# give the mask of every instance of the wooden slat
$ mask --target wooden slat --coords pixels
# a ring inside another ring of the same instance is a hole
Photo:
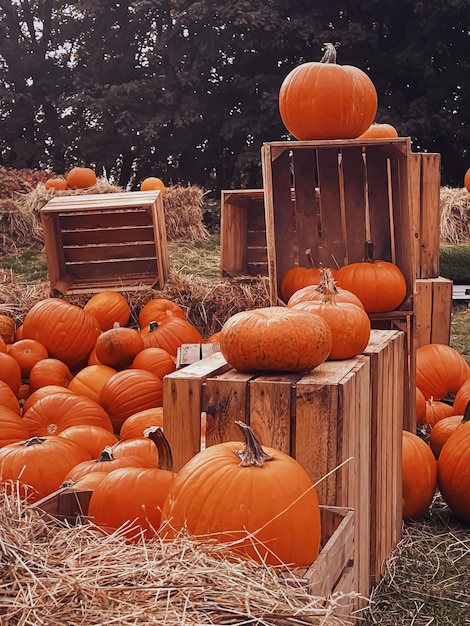
[[[440,188],[441,184],[440,169],[440,155],[433,153],[424,153],[420,155],[421,161],[421,175],[420,212],[421,216],[420,225],[420,253],[419,260],[420,270],[419,277],[424,278],[439,278],[439,255],[440,233]]]
[[[86,244],[123,243],[134,242],[154,242],[154,237],[153,228],[149,226],[136,227],[132,226],[122,228],[96,229],[69,231],[62,231],[61,236],[63,246],[74,246]]]
[[[439,278],[417,279],[415,286],[415,337],[416,347],[430,343],[441,343],[449,345],[450,339],[451,316],[452,312],[452,289],[453,285],[452,281],[439,276]]]
[[[153,243],[148,243],[140,242],[138,243],[128,243],[117,245],[87,245],[83,247],[76,246],[74,247],[64,247],[64,258],[65,264],[84,263],[91,261],[132,260],[143,260],[141,258],[154,259],[155,248]]]
[[[138,208],[147,207],[153,203],[160,192],[156,191],[149,191],[145,192],[123,192],[100,194],[85,194],[61,196],[57,196],[48,201],[46,205],[41,210],[46,209],[48,213],[76,210],[88,210],[92,211],[97,208],[110,209],[115,209]]]

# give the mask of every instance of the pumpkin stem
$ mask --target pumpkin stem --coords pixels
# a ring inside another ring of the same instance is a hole
[[[156,446],[158,451],[158,469],[173,471],[173,463],[172,452],[168,441],[163,432],[162,428],[158,426],[152,426],[144,430],[144,436],[149,438]]]
[[[331,63],[335,64],[336,62],[336,58],[337,54],[335,46],[331,43],[328,42],[323,44],[324,55],[320,61],[320,63]]]
[[[328,303],[336,303],[336,295],[338,292],[333,275],[330,268],[321,268],[320,271],[321,280],[319,285],[316,287],[316,291],[323,294],[322,301]]]
[[[32,445],[41,444],[45,442],[47,438],[37,437],[39,436],[34,436],[20,443],[21,446],[28,447]]]
[[[365,243],[364,250],[364,255],[363,262],[368,262],[372,263],[374,260],[374,255],[373,242],[369,240],[368,239]]]
[[[154,332],[159,326],[158,322],[156,321],[151,321],[149,324],[149,332]]]
[[[113,447],[110,446],[106,446],[102,451],[100,455],[95,461],[96,463],[105,462],[111,461],[114,460],[113,451]]]
[[[245,467],[252,466],[262,467],[266,461],[273,460],[273,457],[266,453],[263,449],[260,443],[255,436],[252,430],[248,425],[241,421],[237,420],[236,423],[242,430],[245,441],[245,446],[243,450],[236,450],[232,451],[241,459],[240,465]]]

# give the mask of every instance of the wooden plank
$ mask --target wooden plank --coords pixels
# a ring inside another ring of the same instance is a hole
[[[122,228],[96,229],[69,231],[61,231],[62,246],[74,246],[81,245],[85,242],[90,245],[97,244],[117,243],[138,242],[154,242],[154,235],[152,225],[148,225],[137,227],[131,226]]]
[[[211,356],[194,364],[165,376],[163,380],[163,417],[164,431],[172,450],[175,471],[179,471],[184,464],[200,450],[201,438],[202,383],[207,377],[230,369],[226,361],[219,351]]]
[[[96,261],[130,260],[142,258],[155,259],[155,247],[153,242],[137,242],[135,243],[124,243],[116,245],[94,245],[88,244],[84,246],[75,246],[71,247],[67,246],[63,247],[65,265],[77,263],[84,263]]]
[[[262,375],[257,377],[250,382],[249,404],[250,424],[256,436],[263,444],[282,451],[287,454],[291,454],[291,431],[292,415],[295,410],[295,384],[300,379],[300,375],[283,373],[278,375]]]
[[[318,203],[316,198],[317,178],[315,156],[315,150],[293,151],[292,158],[293,183],[295,199],[294,203],[295,211],[295,228],[298,257],[295,261],[300,265],[305,265],[305,251],[310,249],[315,266],[319,264],[318,252],[320,247],[319,234],[319,226]]]
[[[362,154],[362,150],[359,146],[355,149],[341,150],[341,157],[344,186],[345,219],[346,235],[346,254],[345,263],[352,263],[362,261],[364,254],[364,244],[367,238],[366,209],[366,188],[365,169]]]
[[[221,196],[221,234],[220,238],[221,260],[221,275],[225,276],[228,269],[231,275],[236,274],[244,274],[246,271],[247,257],[246,259],[248,222],[247,215],[246,200],[242,206],[230,203],[226,197],[236,198],[233,193],[222,191]]]
[[[439,276],[438,278],[420,279],[416,279],[415,290],[415,337],[416,347],[430,343],[441,343],[449,345],[450,339],[451,316],[452,312],[452,295],[453,285],[452,281]]]
[[[389,198],[391,191],[389,187],[388,166],[388,160],[383,157],[381,146],[368,146],[365,153],[368,194],[368,205],[370,225],[370,239],[374,245],[374,253],[376,258],[391,261],[392,257],[392,247],[391,225],[389,207]]]
[[[147,207],[153,204],[161,193],[160,191],[154,190],[143,192],[138,191],[132,192],[122,192],[98,194],[81,194],[75,195],[57,196],[48,201],[46,205],[40,209],[50,212],[57,212],[73,210],[88,210],[92,211],[97,208],[110,209],[123,209],[137,207]]]
[[[426,153],[420,154],[421,160],[421,199],[420,206],[421,210],[420,231],[420,255],[419,259],[420,269],[419,277],[423,278],[437,278],[439,274],[440,216],[440,188],[441,184],[440,167],[440,154]]]
[[[420,239],[421,231],[421,186],[422,182],[421,173],[421,167],[422,161],[420,153],[410,153],[409,160],[409,182],[410,204],[411,220],[413,257],[419,260],[421,256],[421,243]],[[419,261],[415,265],[415,278],[419,278],[421,270]]]
[[[433,296],[433,285],[432,281],[421,279],[417,279],[415,285],[415,292],[414,303],[416,320],[415,331],[416,348],[417,347],[431,343],[431,330],[432,318]]]
[[[152,218],[150,212],[146,210],[119,210],[112,209],[102,211],[96,210],[88,212],[55,213],[58,217],[61,230],[66,231],[84,231],[98,229],[117,229],[128,227],[136,227],[141,226],[152,227]]]

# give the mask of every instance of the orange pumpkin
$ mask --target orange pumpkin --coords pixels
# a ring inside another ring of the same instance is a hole
[[[23,324],[23,337],[37,340],[45,346],[51,358],[59,359],[66,363],[72,372],[76,371],[85,365],[90,354],[101,331],[98,323],[95,318],[79,306],[71,304],[58,298],[48,298],[38,302],[27,312]]]
[[[139,324],[141,328],[149,325],[152,321],[163,322],[171,317],[178,317],[185,320],[185,313],[181,306],[174,302],[165,298],[154,298],[146,303],[141,309],[138,316],[139,320]]]
[[[130,306],[127,300],[121,293],[111,290],[105,290],[95,294],[88,300],[84,306],[84,310],[93,315],[98,322],[102,332],[113,328],[115,324],[124,327],[128,324],[131,315]]]
[[[38,400],[52,394],[57,393],[68,393],[72,394],[72,391],[65,387],[61,385],[46,385],[39,388],[35,391],[30,394],[23,404],[22,412],[23,416],[29,408]]]
[[[113,424],[114,432],[118,434],[124,421],[133,414],[145,409],[163,406],[163,381],[149,371],[134,369],[124,369],[111,376],[106,382],[101,391],[99,400],[101,405],[109,415]]]
[[[114,431],[109,416],[102,406],[85,396],[78,396],[72,393],[54,393],[37,400],[23,415],[23,420],[29,431],[31,436],[41,436],[56,435],[70,426],[88,424],[102,427],[110,432]]]
[[[156,190],[160,191],[165,194],[166,190],[166,186],[160,178],[156,177],[146,177],[142,182],[140,186],[140,191],[145,191]]]
[[[416,384],[422,391],[426,399],[433,398],[438,401],[443,398],[449,393],[455,393],[459,390],[469,377],[470,368],[461,354],[453,348],[445,344],[431,343],[419,347],[416,351]]]
[[[68,183],[66,179],[64,178],[50,178],[45,181],[45,188],[48,189],[52,189],[56,191],[63,190],[67,190],[68,188]]]
[[[15,395],[17,395],[22,381],[21,378],[21,371],[20,366],[16,360],[10,355],[8,353],[0,352],[0,381],[2,381],[8,385]]]
[[[437,463],[431,450],[426,442],[414,433],[407,431],[403,431],[402,466],[402,496],[403,502],[402,513],[403,519],[418,519],[427,511],[435,494],[437,483]]]
[[[165,350],[171,355],[176,357],[178,348],[183,344],[198,343],[203,343],[204,341],[202,336],[198,329],[191,323],[185,319],[175,316],[171,316],[163,322],[153,322],[141,329],[140,333],[144,343],[144,348],[153,347],[157,347]]]
[[[134,358],[140,351],[144,349],[144,342],[142,337],[138,330],[134,328],[117,326],[105,331],[97,338],[94,350],[96,357],[100,363],[111,367],[117,370],[125,368],[129,366]]]
[[[425,418],[424,424],[425,423],[433,427],[441,420],[454,414],[454,410],[452,406],[446,403],[431,398],[426,401]]]
[[[48,357],[49,356],[46,348],[39,341],[32,339],[22,339],[11,344],[8,353],[13,357],[14,357],[20,366],[22,379],[28,379],[32,368],[37,362]]]
[[[151,427],[158,426],[163,427],[163,407],[154,407],[137,412],[129,416],[123,423],[119,432],[119,437],[121,441],[132,439],[144,436],[144,431]]]
[[[358,137],[358,139],[373,139],[394,138],[398,137],[398,133],[396,129],[393,125],[386,123],[373,123],[367,130]]]
[[[323,287],[320,280],[320,283],[303,287],[292,294],[287,303],[287,307],[293,307],[301,302],[314,301],[321,301],[323,297]],[[335,284],[334,289],[335,297],[337,302],[347,302],[363,308],[364,307],[360,299],[352,292],[342,288]]]
[[[21,495],[27,498],[29,502],[35,502],[49,495],[60,488],[65,476],[70,469],[79,463],[89,458],[88,453],[74,442],[54,436],[41,438],[34,437],[24,441],[10,444],[0,448],[0,475],[2,484],[16,490],[15,484],[19,484],[21,488]]]
[[[6,344],[10,344],[14,342],[15,338],[16,326],[15,321],[9,316],[4,314],[0,314],[0,336]]]
[[[67,387],[73,378],[73,375],[67,365],[61,360],[53,358],[46,358],[38,361],[31,369],[29,379],[29,383],[31,392],[35,392],[42,387],[52,385]]]
[[[454,409],[456,414],[463,414],[467,405],[470,400],[470,378],[468,378],[459,388],[456,393],[454,401]]]
[[[74,167],[66,174],[66,181],[69,188],[76,189],[81,189],[91,187],[96,185],[97,179],[96,175],[93,169],[86,167]]]
[[[339,286],[352,292],[360,298],[367,313],[393,311],[403,303],[407,293],[407,286],[405,278],[399,267],[392,263],[384,260],[373,260],[373,245],[371,241],[366,242],[364,260],[360,262],[347,264],[339,269],[337,275],[337,281]]]
[[[326,51],[321,61],[301,64],[290,72],[282,83],[279,94],[279,107],[281,119],[289,132],[299,140],[341,139],[356,138],[368,129],[376,117],[378,102],[376,89],[370,78],[359,68],[347,65],[336,65],[336,51],[332,43],[325,44]]]
[[[76,482],[89,473],[100,472],[110,473],[120,468],[135,467],[142,467],[138,459],[130,456],[115,458],[111,447],[105,447],[96,459],[87,459],[75,465],[64,475],[63,482],[73,481]]]
[[[418,424],[426,424],[426,400],[421,390],[416,386],[416,420]]]
[[[17,412],[5,406],[0,406],[0,448],[6,445],[25,440],[29,438],[29,432],[27,427],[20,416]]]
[[[438,461],[438,485],[443,499],[456,516],[466,524],[470,523],[470,500],[469,496],[470,490],[470,421],[458,427],[450,436],[442,447]]]
[[[305,371],[313,368],[326,360],[332,349],[332,333],[327,323],[318,315],[281,306],[274,306],[236,313],[229,318],[222,327],[220,339],[221,352],[229,364],[236,369],[243,371],[264,370],[295,371]]]
[[[4,381],[0,381],[0,407],[5,407],[20,415],[21,411],[19,401],[17,396],[8,384]]]
[[[111,367],[101,364],[96,365],[89,365],[80,370],[72,379],[68,385],[69,390],[78,395],[86,396],[99,403],[99,396],[103,387],[106,382],[117,370]]]
[[[88,424],[76,424],[69,426],[57,433],[58,436],[71,440],[86,450],[92,459],[97,459],[105,448],[117,444],[117,437],[110,430],[98,425]]]
[[[453,432],[463,424],[470,421],[470,403],[469,401],[463,415],[454,414],[442,419],[434,425],[430,433],[429,442],[431,448],[437,460],[443,446]]]
[[[236,549],[251,558],[271,565],[290,564],[294,567],[309,566],[318,556],[321,532],[319,507],[315,488],[303,467],[292,457],[278,450],[261,445],[247,424],[237,423],[243,430],[245,443],[234,441],[212,445],[198,453],[178,472],[163,507],[161,535],[171,537],[181,529],[186,528],[192,535],[222,542],[237,542]]]
[[[151,372],[161,379],[168,374],[176,370],[175,358],[165,350],[161,348],[149,347],[150,348],[145,348],[138,353],[133,360],[130,367],[134,369],[136,368],[146,370]]]
[[[464,186],[466,189],[466,190],[470,192],[470,168],[468,168],[464,176]]]

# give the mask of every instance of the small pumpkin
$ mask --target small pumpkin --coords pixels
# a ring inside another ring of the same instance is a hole
[[[426,424],[426,400],[421,390],[416,386],[416,418],[417,424]]]
[[[124,296],[119,292],[112,290],[104,290],[93,295],[84,305],[84,310],[93,315],[98,322],[102,332],[113,328],[116,323],[120,326],[124,327],[128,324],[131,314],[130,305]]]
[[[378,103],[377,92],[371,79],[359,68],[348,65],[343,66],[336,64],[336,48],[328,42],[325,46],[325,53],[320,62],[311,62],[302,64],[293,69],[285,78],[279,91],[279,109],[281,118],[287,130],[296,138],[302,140],[343,139],[356,138],[369,128],[376,116]]]
[[[50,178],[45,181],[45,188],[48,189],[52,189],[56,191],[67,190],[69,186],[67,180],[64,178]]]
[[[318,556],[321,532],[320,512],[315,488],[305,470],[295,459],[280,451],[260,444],[249,426],[241,422],[237,422],[243,432],[244,442],[234,441],[212,445],[198,453],[180,469],[171,487],[163,507],[161,535],[170,539],[184,528],[193,536],[223,543],[237,541],[236,546],[230,546],[245,556],[271,565],[290,564],[294,567],[309,566]]]
[[[125,441],[129,439],[133,439],[144,436],[144,432],[149,428],[157,426],[162,427],[163,425],[163,407],[155,407],[136,412],[128,417],[123,423],[120,429],[119,434],[120,441]]]
[[[449,404],[431,398],[426,401],[425,416],[424,423],[429,425],[432,428],[441,420],[454,414],[455,413],[453,407]]]
[[[264,370],[295,371],[307,371],[324,362],[331,352],[333,340],[331,331],[327,323],[318,315],[281,306],[274,306],[247,311],[242,311],[231,316],[223,325],[220,338],[220,348],[224,357],[231,366],[241,371]]]
[[[454,409],[457,414],[463,414],[467,405],[470,400],[470,377],[460,386],[455,395],[454,402]]]
[[[160,322],[153,321],[147,326],[141,329],[140,333],[144,344],[144,348],[153,347],[157,347],[165,350],[171,355],[176,357],[178,348],[184,344],[196,343],[200,344],[204,342],[202,335],[196,327],[186,319],[174,316],[171,316],[164,321]]]
[[[164,183],[160,178],[156,177],[146,177],[141,183],[140,187],[140,191],[144,191],[157,190],[165,193],[167,189]]]
[[[119,458],[114,457],[112,446],[106,446],[100,453],[98,457],[94,459],[87,459],[74,465],[66,474],[63,480],[64,482],[73,481],[77,481],[87,474],[97,472],[104,472],[109,473],[117,469],[130,467],[141,466],[138,459],[130,456],[123,456]]]
[[[444,444],[453,432],[463,424],[470,421],[470,400],[463,415],[459,414],[454,414],[444,418],[437,422],[432,429],[429,438],[429,444],[437,460]]]
[[[417,435],[409,431],[403,431],[402,466],[402,499],[403,503],[402,512],[403,519],[419,519],[428,509],[435,494],[437,483],[437,464],[429,445]]]
[[[0,314],[0,337],[4,340],[6,344],[11,344],[15,341],[16,325],[14,320],[8,315],[4,314]]]
[[[86,366],[77,373],[68,384],[68,389],[78,395],[86,396],[99,403],[99,396],[104,385],[109,378],[117,372],[117,370],[111,367],[102,364]]]
[[[20,366],[22,379],[28,379],[32,368],[37,362],[48,357],[49,355],[45,346],[38,341],[33,339],[21,339],[10,345],[8,352],[12,357],[14,357]]]
[[[24,440],[29,438],[29,432],[27,427],[20,416],[17,412],[5,406],[0,406],[0,448],[4,446]]]
[[[365,252],[363,261],[347,264],[338,269],[337,280],[339,286],[352,292],[359,297],[368,313],[393,311],[399,307],[405,299],[407,292],[407,286],[405,278],[399,267],[389,261],[373,259],[373,242],[367,241],[365,245]]]
[[[49,357],[40,360],[34,364],[30,371],[29,379],[30,391],[34,392],[42,387],[52,385],[67,387],[73,378],[73,375],[67,365],[59,359]]]
[[[22,380],[21,377],[21,369],[19,364],[15,358],[7,353],[0,352],[0,381],[4,382],[8,385],[15,395],[17,395],[19,391]]]
[[[392,125],[387,123],[373,123],[365,132],[360,135],[357,139],[375,139],[398,138],[398,132],[396,128]]]
[[[464,186],[466,189],[466,190],[470,192],[470,168],[468,168],[465,173],[464,178]]]
[[[76,189],[81,189],[91,187],[96,185],[97,179],[96,175],[93,169],[86,167],[74,167],[66,174],[66,181],[69,188]]]
[[[143,369],[151,372],[161,379],[165,376],[175,371],[176,367],[175,358],[169,353],[161,348],[149,347],[140,351],[133,360],[130,366],[132,368]]]
[[[82,423],[69,426],[57,433],[57,436],[65,438],[73,441],[87,451],[92,459],[96,459],[106,447],[113,446],[117,443],[117,437],[108,429],[98,425],[90,424],[83,424]]]
[[[171,317],[178,317],[185,320],[185,314],[183,308],[174,301],[164,298],[153,298],[144,305],[139,312],[138,318],[140,327],[143,328],[149,325],[152,321],[163,322]]]
[[[0,381],[0,407],[4,407],[14,412],[19,415],[21,414],[21,410],[18,397],[11,388],[5,381]]]

